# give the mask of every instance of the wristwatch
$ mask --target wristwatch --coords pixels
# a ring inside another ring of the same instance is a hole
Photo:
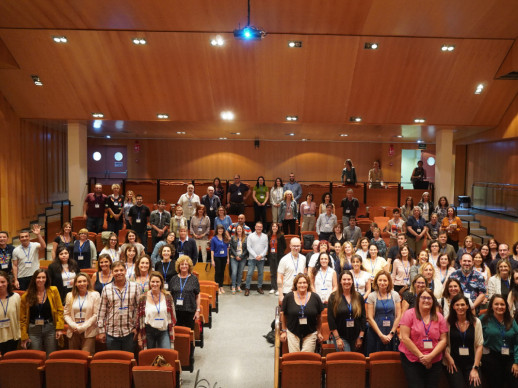
[[[394,331],[390,331],[390,334],[394,336],[395,335]]]
[[[479,371],[480,367],[481,366],[473,365],[472,369],[474,369],[478,371]]]

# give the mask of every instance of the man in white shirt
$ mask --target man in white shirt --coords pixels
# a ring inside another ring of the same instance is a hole
[[[268,248],[268,239],[266,234],[262,233],[263,227],[262,222],[258,221],[255,226],[255,232],[249,235],[247,239],[247,249],[249,253],[248,262],[248,272],[246,282],[245,296],[249,296],[250,290],[250,286],[255,267],[257,267],[258,273],[258,290],[259,294],[265,294],[262,289],[264,269],[264,265]]]
[[[195,213],[197,207],[200,203],[200,199],[198,195],[194,194],[194,187],[191,183],[187,187],[187,193],[182,194],[179,199],[177,203],[179,205],[182,207],[184,216],[188,222],[188,226],[190,229],[190,222],[191,218]]]
[[[282,304],[283,296],[292,291],[293,281],[297,274],[306,272],[306,258],[299,253],[301,248],[301,242],[299,238],[292,238],[290,242],[290,252],[283,257],[279,263],[277,271],[277,277],[278,289],[282,291],[279,294],[279,304]]]
[[[20,233],[19,238],[21,242],[21,245],[15,248],[13,252],[12,260],[14,284],[17,289],[23,290],[27,290],[29,283],[34,272],[40,268],[39,257],[39,251],[40,247],[44,249],[46,248],[46,244],[41,235],[41,226],[36,224],[32,226],[32,231],[37,237],[39,242],[35,243],[30,241],[30,230],[24,230]]]

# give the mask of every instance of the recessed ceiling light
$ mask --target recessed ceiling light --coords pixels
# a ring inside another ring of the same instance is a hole
[[[302,41],[289,41],[288,44],[289,47],[292,48],[301,48],[302,46]]]
[[[417,142],[419,144],[424,143],[424,140],[418,139]]]
[[[53,41],[57,43],[67,43],[68,40],[67,39],[65,36],[52,36]]]
[[[364,45],[364,49],[376,50],[379,46],[378,43],[372,42],[366,42]]]
[[[211,39],[210,44],[213,46],[223,46],[225,42],[223,38],[219,35],[218,34],[215,38]]]
[[[36,86],[43,86],[43,84],[40,79],[39,76],[35,75],[31,75],[31,77],[33,81]]]
[[[235,117],[234,113],[230,111],[222,111],[220,115],[223,120],[230,121],[234,119]]]
[[[346,137],[349,135],[344,133],[339,135],[342,137]]]
[[[240,135],[240,132],[233,132],[229,133],[232,135]]]
[[[446,52],[450,52],[454,51],[455,47],[454,45],[444,45],[441,47],[441,51]]]
[[[482,84],[478,84],[475,91],[475,94],[481,94],[484,88],[484,85]]]
[[[227,140],[227,138],[225,137],[220,137],[219,140]]]
[[[92,116],[95,118],[103,118],[104,116],[104,114],[99,112],[96,112],[92,113]]]
[[[158,115],[157,113],[157,118],[160,119],[167,119],[169,118],[168,114],[163,113],[159,113]]]
[[[136,37],[131,41],[136,45],[145,45],[147,44],[147,40],[141,37]]]
[[[351,122],[361,122],[362,120],[362,118],[357,116],[351,116],[350,119]]]
[[[186,132],[184,131],[178,131],[175,133],[180,134],[186,134]]]
[[[296,121],[298,120],[298,116],[286,116],[286,120],[289,121]]]
[[[304,141],[308,141],[310,139],[304,138],[300,140]]]
[[[93,128],[96,129],[100,129],[102,126],[102,120],[94,120],[93,124]]]
[[[396,135],[397,138],[403,138],[403,135]]]
[[[415,120],[414,118],[414,123],[425,123],[425,119],[423,118],[416,118]]]
[[[111,139],[111,136],[110,135],[106,135],[106,137],[107,139]]]

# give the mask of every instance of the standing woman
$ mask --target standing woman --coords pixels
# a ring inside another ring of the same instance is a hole
[[[410,196],[406,198],[405,203],[400,209],[401,211],[401,218],[406,222],[408,219],[412,214],[414,206],[414,202],[412,197]]]
[[[432,292],[436,298],[441,298],[443,289],[441,281],[437,279],[434,267],[431,263],[427,262],[422,265],[419,270],[419,273],[422,274],[427,282],[428,287]]]
[[[432,263],[433,265],[438,266],[438,262],[440,255],[440,246],[438,240],[434,240],[430,243],[429,247],[430,251],[428,257],[429,255],[428,261]]]
[[[123,255],[124,259],[121,261],[125,263],[126,271],[126,276],[127,280],[129,280],[134,276],[135,270],[135,264],[139,257],[136,246],[128,245],[125,250]]]
[[[274,185],[270,191],[270,200],[272,212],[272,223],[279,223],[280,221],[278,216],[280,208],[281,203],[283,199],[284,194],[283,183],[281,178],[276,178]]]
[[[88,230],[84,228],[79,231],[79,240],[74,241],[74,259],[78,264],[80,269],[86,269],[92,267],[92,261],[97,257],[97,253],[96,248],[94,243],[88,239]]]
[[[226,267],[229,263],[229,251],[228,251],[230,239],[228,232],[225,231],[223,225],[217,225],[215,232],[215,236],[211,240],[210,244],[211,254],[211,262],[215,269],[215,282],[217,282],[219,286],[219,294],[225,293],[223,286],[225,270]]]
[[[127,231],[126,235],[125,242],[120,248],[121,254],[120,259],[122,262],[125,258],[124,255],[126,250],[128,246],[133,246],[136,248],[137,252],[137,256],[141,256],[145,251],[145,249],[143,245],[137,241],[138,238],[136,232],[131,229]]]
[[[380,162],[379,160],[375,160],[373,164],[373,168],[369,171],[368,175],[368,179],[370,183],[370,188],[381,188],[383,183],[383,174],[381,169]]]
[[[159,253],[160,261],[157,262],[155,266],[155,270],[163,275],[165,282],[164,286],[167,291],[171,280],[177,272],[176,267],[178,266],[172,260],[176,252],[174,246],[167,244],[160,249]]]
[[[224,188],[219,177],[215,177],[217,178],[214,178],[212,186],[214,187],[214,194],[220,199],[220,203],[223,204],[223,201],[225,197],[224,194]]]
[[[441,226],[441,230],[446,231],[448,236],[447,243],[452,245],[457,252],[459,248],[459,241],[459,232],[462,228],[462,222],[459,217],[456,216],[456,212],[454,206],[449,206],[447,210],[447,216],[442,221]]]
[[[193,265],[192,260],[187,255],[182,255],[177,260],[175,265],[177,274],[170,280],[168,288],[173,296],[177,322],[175,323],[179,326],[183,326],[188,327],[194,330],[194,326],[195,320],[199,318],[200,314],[200,286],[197,277],[192,275]]]
[[[342,171],[341,180],[343,185],[355,185],[357,182],[356,172],[351,159],[347,159],[344,164],[345,168]]]
[[[71,292],[67,294],[64,312],[64,319],[68,326],[66,334],[68,338],[69,349],[74,349],[88,351],[92,356],[95,352],[95,342],[98,331],[97,322],[97,316],[100,305],[100,294],[92,289],[91,280],[87,274],[83,273],[79,273],[76,278]]]
[[[333,232],[329,238],[329,243],[331,247],[331,250],[334,250],[334,245],[338,242],[341,246],[345,243],[346,239],[343,234],[343,230],[342,225],[341,223],[337,223],[333,228]]]
[[[450,313],[451,307],[450,309],[451,302],[455,296],[462,293],[461,283],[456,279],[452,278],[448,278],[444,286],[443,291],[442,298],[438,300],[438,304],[441,309],[443,316],[447,319]],[[473,314],[475,314],[475,310],[473,308],[473,304],[470,298],[468,298],[468,303]]]
[[[111,271],[112,261],[110,255],[106,254],[101,254],[99,257],[97,267],[98,265],[97,271],[95,275],[92,280],[94,290],[101,294],[104,287],[109,283],[113,282],[113,276]]]
[[[171,217],[170,225],[170,229],[168,229],[176,234],[174,235],[178,235],[179,229],[183,227],[186,228],[188,227],[188,223],[186,217],[183,216],[183,210],[182,206],[177,205],[175,208],[175,215]]]
[[[484,346],[489,352],[482,355],[482,374],[485,380],[490,378],[490,384],[484,386],[499,387],[503,387],[507,381],[509,387],[518,387],[518,325],[512,318],[506,301],[500,294],[494,294],[490,300],[487,313],[480,317],[483,330]]]
[[[278,297],[277,272],[278,265],[284,254],[286,247],[286,243],[284,235],[279,229],[278,224],[272,222],[268,236],[268,252],[267,256],[269,261],[270,269],[271,283],[272,289],[270,290],[270,294],[275,293]],[[232,248],[231,250],[231,256],[232,254]]]
[[[120,191],[120,184],[112,184],[111,188],[113,193],[108,197],[106,201],[107,215],[107,230],[114,232],[118,236],[119,231],[123,228],[124,216],[124,197],[121,195],[119,195]]]
[[[196,243],[196,249],[199,251],[201,247],[202,262],[207,262],[207,255],[208,235],[210,232],[210,220],[206,213],[206,207],[203,205],[197,205],[196,211],[195,215],[191,218],[190,227],[191,234],[193,235]]]
[[[506,301],[510,290],[511,274],[511,268],[508,260],[500,259],[497,264],[497,273],[489,279],[487,289],[487,298],[490,299],[493,295],[498,294],[502,296]]]
[[[436,207],[434,212],[437,214],[439,223],[442,223],[442,221],[447,215],[447,210],[449,206],[448,200],[445,196],[441,196]]]
[[[293,194],[291,190],[286,190],[284,194],[284,199],[281,203],[279,213],[279,221],[282,222],[283,227],[283,231],[287,234],[295,234],[296,225],[296,221],[298,217],[297,208],[297,203],[293,198]]]
[[[401,320],[400,332],[401,336],[401,341],[399,348],[402,365],[409,388],[434,387],[438,388],[442,370],[441,364],[442,354],[447,344],[448,324],[444,318],[436,309],[436,300],[432,293],[428,290],[423,290],[417,296],[417,303],[414,309],[407,310]]]
[[[400,250],[393,262],[392,271],[392,278],[394,286],[394,290],[399,293],[401,289],[410,285],[410,270],[414,263],[414,259],[410,257],[409,252],[408,246],[405,244]]]
[[[516,313],[518,309],[518,269],[513,269],[511,275],[511,284],[509,293],[507,301],[508,301],[508,305],[510,310],[511,315],[518,323],[517,319],[518,315]]]
[[[411,284],[410,290],[408,290],[403,293],[402,310],[402,315],[409,309],[415,308],[417,297],[418,294],[427,288],[428,285],[426,280],[423,275],[419,274],[413,280]]]
[[[155,267],[156,264],[159,260],[159,251],[161,247],[167,244],[169,244],[176,247],[176,234],[173,232],[169,232],[166,237],[166,239],[158,242],[155,246],[152,253],[151,258],[151,263],[152,265],[150,269]]]
[[[233,235],[230,242],[231,273],[232,287],[232,295],[236,292],[241,292],[242,273],[248,259],[247,240],[243,227],[240,225],[236,226],[234,237]],[[278,231],[278,224],[272,222],[272,229],[275,224]],[[282,236],[285,245],[284,235]]]
[[[56,350],[56,340],[62,336],[64,328],[64,324],[63,307],[59,293],[56,287],[50,285],[50,280],[45,269],[39,269],[34,272],[27,290],[21,297],[20,315],[21,345],[23,349],[27,349],[29,342],[32,350],[45,350],[48,358],[50,353]]]
[[[288,343],[289,352],[315,352],[317,340],[321,342],[323,338],[320,332],[321,328],[321,313],[324,307],[319,296],[312,291],[309,277],[304,274],[300,273],[296,275],[293,284],[292,291],[285,296],[282,303],[281,328],[281,341]]]
[[[301,231],[314,231],[316,223],[316,204],[313,200],[314,198],[313,193],[307,193],[306,200],[300,206],[300,211],[302,218],[302,222]]]
[[[428,192],[424,192],[422,195],[421,201],[417,204],[422,210],[422,215],[426,222],[428,222],[431,220],[431,216],[434,210],[433,203],[430,198],[430,194]]]
[[[496,239],[492,238],[490,238],[488,243],[491,260],[495,260],[498,255],[498,249],[499,243]]]
[[[483,260],[482,253],[478,252],[474,255],[473,260],[473,270],[479,272],[484,278],[485,284],[487,287],[488,283],[488,282],[491,277],[491,272],[488,265],[485,264]]]
[[[423,242],[426,236],[427,230],[426,222],[422,215],[422,209],[418,206],[413,207],[413,215],[409,217],[406,223],[407,230],[406,234],[409,247],[414,253],[421,250],[423,246]]]
[[[390,264],[382,257],[378,257],[378,247],[374,244],[369,244],[369,252],[367,256],[366,260],[363,261],[363,265],[366,271],[370,273],[372,280],[376,277],[377,273],[383,270],[389,272]],[[391,282],[391,288],[392,286],[392,280]]]
[[[362,260],[361,256],[354,254],[351,261],[352,265],[352,273],[354,284],[355,290],[366,300],[371,291],[371,283],[370,274],[364,270],[362,264]]]
[[[78,264],[72,259],[70,259],[69,252],[65,246],[59,246],[54,261],[49,265],[47,273],[50,279],[50,283],[57,288],[62,301],[60,302],[65,303],[66,294],[72,291],[76,274],[80,272]]]
[[[320,253],[317,264],[310,273],[311,286],[320,297],[325,306],[327,306],[329,295],[337,289],[337,277],[336,273],[330,265],[330,258],[328,254],[324,252],[325,253]]]
[[[373,290],[369,295],[366,302],[367,318],[370,326],[367,330],[367,355],[374,352],[383,351],[394,351],[396,344],[395,338],[398,325],[401,318],[401,300],[399,294],[392,289],[392,281],[389,273],[382,270],[376,276],[373,283]]]
[[[467,235],[466,237],[465,235],[463,247],[458,249],[457,254],[457,262],[460,267],[460,262],[461,258],[464,253],[467,253],[474,257],[474,256],[478,251],[478,250],[475,246],[473,241],[473,237],[471,235]]]
[[[419,271],[422,265],[429,262],[428,259],[428,252],[425,250],[421,250],[417,256],[417,260],[414,261],[414,265],[411,267],[410,272],[410,282],[412,282],[416,275],[419,274]]]
[[[227,232],[232,222],[231,217],[227,215],[226,210],[224,206],[220,206],[217,211],[217,217],[215,218],[214,225],[215,228],[218,225],[223,225],[224,228]]]
[[[125,198],[123,208],[124,218],[126,226],[127,229],[131,229],[131,225],[129,221],[129,212],[130,208],[136,205],[136,201],[134,192],[131,190],[127,190]]]
[[[109,238],[105,246],[101,251],[100,254],[109,254],[112,260],[112,262],[121,260],[120,259],[120,253],[121,253],[118,242],[118,238],[116,234],[114,232],[110,233]]]
[[[348,241],[343,243],[342,248],[337,261],[335,261],[334,266],[337,276],[343,271],[352,269],[352,261],[354,254],[354,249],[352,243]]]
[[[137,283],[141,290],[141,293],[144,294],[150,289],[149,280],[150,282],[150,273],[152,268],[151,263],[151,258],[147,255],[142,255],[137,261],[135,265],[135,272],[133,277],[128,280],[132,281]]]
[[[332,332],[336,350],[339,351],[360,351],[363,344],[364,335],[366,328],[366,320],[365,303],[363,298],[355,289],[353,282],[353,277],[351,271],[345,271],[340,274],[338,285],[338,289],[331,294],[329,298],[328,311],[328,322],[330,331]]]
[[[444,253],[439,256],[436,262],[436,277],[443,287],[444,285],[451,274],[455,271],[454,262],[448,254]]]
[[[319,215],[324,214],[326,213],[327,205],[329,205],[330,204],[332,208],[331,212],[334,216],[335,212],[335,206],[332,200],[332,194],[329,192],[327,192],[322,195],[322,201],[320,205],[319,206],[319,212],[318,210]]]
[[[141,295],[138,302],[138,306],[136,322],[136,328],[138,335],[138,344],[141,349],[150,349],[155,348],[170,349],[174,343],[174,326],[176,322],[176,317],[172,295],[164,289],[164,279],[159,272],[153,271],[150,276],[150,289]]]
[[[72,228],[70,222],[65,222],[60,230],[59,235],[55,238],[53,242],[52,259],[55,259],[58,246],[63,245],[67,248],[71,256],[73,253],[73,248],[75,239],[72,233]]]
[[[253,188],[254,213],[255,215],[254,222],[261,221],[266,226],[266,206],[268,202],[269,197],[269,193],[268,188],[265,183],[265,180],[263,176],[258,176],[256,184]]]
[[[472,387],[476,387],[481,385],[480,375],[479,371],[481,362],[483,347],[483,339],[482,326],[480,320],[474,316],[471,310],[468,299],[462,294],[458,294],[452,300],[452,310],[447,320],[449,324],[450,330],[447,337],[448,341],[447,347],[444,353],[444,358],[443,362],[446,368],[448,381],[451,388],[467,386]]]
[[[20,303],[21,299],[19,295],[13,292],[13,286],[7,273],[3,271],[0,271],[0,302],[2,309],[0,312],[0,321],[3,325],[0,325],[0,356],[2,356],[6,353],[12,351],[17,350],[21,335],[20,328]]]
[[[362,237],[358,242],[357,247],[356,254],[361,256],[364,261],[367,260],[367,256],[369,252],[369,247],[370,243],[368,238],[364,237]]]

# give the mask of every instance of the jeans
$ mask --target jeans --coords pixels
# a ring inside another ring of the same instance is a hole
[[[246,289],[250,289],[250,285],[255,268],[256,267],[257,267],[258,273],[258,288],[262,288],[263,281],[264,265],[265,261],[261,260],[249,259],[248,262],[248,272],[246,282]]]
[[[215,265],[215,280],[218,284],[220,288],[223,287],[224,277],[227,260],[227,259],[226,255],[225,257],[214,257]]]
[[[168,330],[162,331],[152,327],[149,325],[145,326],[147,345],[147,349],[156,348],[169,349],[171,348],[171,344]]]
[[[53,323],[52,322],[41,325],[29,324],[28,334],[31,342],[31,349],[36,350],[40,350],[45,351],[48,357],[50,353],[54,352],[57,348],[55,327]]]
[[[121,337],[113,337],[109,335],[106,335],[106,344],[107,350],[120,350],[129,352],[134,353],[134,334],[130,333],[129,335]]]
[[[279,262],[282,257],[283,256],[279,253],[270,253],[269,258],[270,271],[271,283],[272,288],[276,291],[278,290],[277,279],[277,270]]]
[[[123,225],[122,215],[120,219],[119,217],[119,220],[111,219],[113,220],[108,219],[107,222],[107,231],[111,231],[115,233],[117,235],[117,239],[118,237],[119,231],[122,229]]]
[[[438,387],[442,371],[442,364],[440,361],[433,364],[429,370],[424,365],[419,362],[410,362],[403,353],[400,353],[400,357],[407,382],[409,388],[436,388]]]
[[[104,221],[104,217],[87,217],[86,228],[87,228],[89,232],[100,233],[102,232],[103,225]]]
[[[231,258],[230,265],[231,263],[231,272],[232,288],[239,287],[240,287],[242,280],[242,275],[244,268],[246,264],[246,260],[242,259],[239,261],[234,258]]]
[[[332,334],[331,338],[337,352],[342,351],[347,352],[351,352],[351,346],[346,339],[342,338],[341,339],[344,345],[344,350],[339,350],[337,346],[336,338]]]

